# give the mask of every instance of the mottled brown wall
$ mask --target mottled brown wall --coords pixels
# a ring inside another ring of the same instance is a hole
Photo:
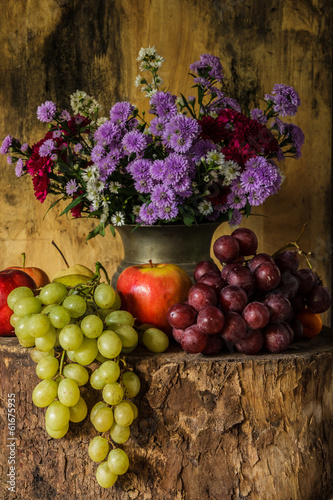
[[[331,139],[332,135],[331,98],[331,29],[332,9],[330,0],[247,0],[136,0],[11,0],[10,7],[2,0],[3,7],[0,22],[0,139],[9,134],[35,141],[45,129],[36,119],[36,107],[46,100],[54,100],[61,106],[69,107],[68,96],[78,88],[94,95],[105,106],[105,113],[116,100],[130,99],[135,104],[143,107],[143,97],[132,84],[138,71],[136,57],[141,46],[154,45],[166,61],[160,73],[171,91],[191,94],[191,80],[187,75],[188,65],[206,51],[221,57],[230,93],[250,105],[270,91],[274,83],[292,84],[300,94],[302,106],[294,122],[304,130],[306,139],[301,161],[288,160],[283,167],[287,179],[278,195],[256,211],[266,217],[253,217],[245,224],[258,232],[262,250],[271,252],[288,240],[296,238],[304,223],[308,221],[308,228],[303,240],[304,249],[315,251],[317,268],[327,284],[331,284]],[[21,252],[26,251],[29,265],[39,265],[52,275],[62,266],[61,259],[51,245],[52,238],[60,245],[70,263],[80,262],[90,266],[99,258],[112,272],[121,257],[122,248],[118,237],[114,240],[111,235],[85,243],[85,237],[91,228],[91,222],[60,219],[54,211],[43,218],[49,204],[48,200],[42,205],[34,199],[30,179],[16,180],[13,170],[2,157],[0,161],[2,173],[0,240],[1,267],[19,263]]]

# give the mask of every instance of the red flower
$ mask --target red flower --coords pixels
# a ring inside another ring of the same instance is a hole
[[[218,143],[226,139],[227,135],[223,123],[218,122],[218,120],[213,118],[209,116],[204,116],[201,120],[197,120],[202,129],[201,138],[205,140],[210,140],[214,142],[214,143]]]
[[[47,196],[48,192],[49,182],[50,184],[49,178],[47,174],[47,172],[40,171],[37,175],[34,176],[32,180],[34,189],[35,197],[42,203],[44,202]]]
[[[81,115],[76,115],[76,117],[72,117],[68,122],[67,120],[67,125],[70,131],[70,132],[73,136],[78,134],[79,129],[86,127],[90,124],[91,120],[90,119],[86,117],[82,117]],[[69,135],[69,131],[62,129],[62,131],[65,135]],[[78,124],[76,122],[76,118],[83,120]]]
[[[205,197],[208,200],[212,203],[212,205],[223,207],[227,202],[227,197],[230,192],[230,188],[222,186],[218,183],[214,183],[210,185],[209,190],[210,194]]]
[[[83,203],[81,202],[73,208],[72,207],[71,212],[74,218],[80,218],[83,206]],[[75,200],[79,195],[83,193],[83,192],[81,189],[79,192],[73,195],[73,200]]]

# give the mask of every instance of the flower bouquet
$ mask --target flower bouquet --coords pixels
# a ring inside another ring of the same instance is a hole
[[[140,74],[135,81],[149,100],[151,119],[129,102],[118,102],[111,107],[108,117],[98,117],[101,107],[94,98],[81,91],[76,91],[70,98],[73,115],[66,110],[59,110],[54,102],[48,101],[37,108],[37,118],[50,126],[43,138],[31,146],[9,135],[3,141],[0,152],[7,155],[8,164],[14,164],[17,177],[30,174],[36,198],[43,203],[49,194],[57,196],[50,208],[62,200],[70,200],[61,215],[71,213],[74,218],[85,217],[99,219],[98,225],[88,234],[88,239],[100,234],[104,236],[107,225],[114,232],[114,227],[126,224],[146,225],[169,224],[194,224],[211,221],[228,221],[233,225],[239,225],[243,215],[249,216],[252,207],[260,205],[279,190],[284,177],[276,162],[288,156],[300,158],[304,136],[300,128],[293,124],[282,121],[280,117],[294,116],[301,100],[293,88],[282,84],[275,84],[271,93],[264,96],[263,105],[245,113],[236,100],[227,96],[224,90],[223,68],[218,57],[203,53],[199,60],[189,66],[197,96],[176,96],[161,87],[163,83],[158,71],[164,60],[152,46],[139,52]]]

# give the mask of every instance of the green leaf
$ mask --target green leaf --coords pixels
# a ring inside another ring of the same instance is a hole
[[[109,227],[111,232],[114,237],[115,237],[115,227],[111,224],[109,224]]]
[[[66,214],[72,209],[78,205],[84,198],[84,194],[81,194],[72,201],[63,211],[60,215],[60,216]]]
[[[44,220],[48,212],[58,203],[65,198],[63,197],[60,198],[51,204],[45,213],[43,217],[43,221]]]
[[[98,234],[102,236],[105,236],[105,227],[104,223],[101,223],[97,226],[87,235],[86,240],[87,241],[97,236]]]

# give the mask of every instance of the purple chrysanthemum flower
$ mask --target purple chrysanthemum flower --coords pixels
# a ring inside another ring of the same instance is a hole
[[[142,152],[145,148],[147,144],[147,136],[145,135],[141,132],[134,130],[130,132],[129,132],[124,136],[122,140],[122,144],[125,150],[129,153],[138,153]]]
[[[223,78],[223,69],[219,58],[213,55],[209,54],[203,54],[200,56],[200,60],[195,62],[190,65],[190,70],[200,75],[205,74],[208,70],[208,75],[212,78],[218,80],[216,81],[222,82]]]
[[[226,97],[223,100],[223,105],[224,107],[228,107],[240,113],[241,113],[241,106],[234,98]]]
[[[13,136],[9,135],[7,135],[3,141],[2,145],[0,149],[0,154],[2,154],[3,155],[8,153],[9,149],[12,144]]]
[[[23,145],[22,143],[21,150],[23,152],[25,152],[29,147],[28,143],[24,143]]]
[[[56,105],[51,101],[46,101],[46,102],[37,108],[37,118],[42,122],[51,122],[53,119],[55,115],[56,111]]]
[[[142,205],[139,212],[139,216],[143,223],[143,224],[147,225],[151,225],[155,223],[158,219],[159,217],[159,212],[157,207],[152,203],[151,203],[147,205]]]
[[[251,205],[258,205],[263,203],[267,197],[277,192],[281,185],[282,179],[279,171],[272,161],[270,161],[263,157],[256,157],[246,161],[245,169],[240,178],[240,185],[245,191],[249,193],[249,201]]]
[[[273,108],[276,112],[282,116],[293,116],[296,114],[297,110],[301,103],[298,93],[294,89],[293,87],[282,84],[275,84],[272,91],[272,95],[266,94],[264,99],[268,100],[273,101]]]
[[[60,115],[59,118],[62,121],[69,121],[71,119],[71,115],[70,114],[67,110],[63,110]]]
[[[167,184],[171,186],[182,178],[188,174],[189,169],[189,165],[187,159],[183,156],[175,153],[171,153],[164,161],[165,168],[164,169],[163,181],[167,183]]]
[[[77,154],[81,151],[83,146],[82,145],[81,143],[78,143],[74,145],[74,150],[76,154],[77,152]]]
[[[17,162],[15,168],[15,173],[17,177],[21,177],[23,172],[24,166],[23,160],[20,157]]]
[[[171,204],[173,204],[175,199],[175,195],[174,191],[167,186],[159,184],[153,188],[151,195],[151,199],[154,204],[159,208],[167,207]]]
[[[39,151],[39,156],[44,157],[51,156],[54,149],[55,149],[56,145],[53,139],[48,139],[40,146]]]
[[[161,136],[163,133],[165,129],[165,126],[167,122],[166,118],[159,117],[155,117],[150,123],[150,132],[154,135]]]
[[[234,192],[232,191],[228,194],[227,199],[228,205],[232,208],[237,209],[241,209],[245,207],[247,201],[246,196],[238,191]]]
[[[160,219],[165,220],[171,220],[178,216],[178,208],[175,202],[167,205],[162,208],[159,209],[158,214]]]
[[[151,163],[150,168],[150,173],[153,179],[159,181],[163,181],[165,177],[165,168],[166,170],[165,160],[156,160]]]
[[[12,164],[12,157],[11,156],[7,156],[7,164],[10,165]]]
[[[127,171],[130,172],[135,182],[135,188],[138,192],[143,193],[149,193],[154,185],[154,181],[151,177],[150,172],[151,161],[146,159],[137,159],[130,163],[127,167]]]
[[[172,187],[177,195],[181,197],[182,198],[187,198],[193,194],[193,192],[191,186],[191,180],[189,176],[185,176],[172,183]]]
[[[195,162],[199,161],[208,153],[206,152],[212,151],[216,149],[216,144],[215,144],[210,140],[206,140],[200,139],[200,140],[194,143],[189,152]]]
[[[251,119],[255,120],[262,124],[266,124],[268,119],[266,115],[264,113],[260,108],[255,108],[250,111]]]
[[[121,125],[124,125],[125,123],[130,117],[133,113],[135,109],[135,107],[128,102],[126,101],[122,101],[124,102],[119,102],[117,103],[111,108],[110,113],[110,121],[114,123],[117,123]]]
[[[159,91],[152,95],[150,100],[150,104],[151,108],[149,112],[163,118],[169,118],[177,114],[176,98],[177,97],[168,92]]]
[[[57,138],[61,137],[62,133],[60,130],[55,130],[53,133],[53,138]]]
[[[237,210],[236,209],[232,211],[234,212],[233,213],[231,219],[229,223],[232,226],[238,226],[241,222],[242,218],[242,214]]]
[[[68,196],[71,196],[77,191],[78,187],[77,183],[75,179],[71,179],[73,180],[68,181],[66,185],[66,192]]]
[[[304,134],[300,127],[299,127],[294,124],[285,124],[285,130],[291,138],[294,148],[294,158],[299,159],[301,156],[301,148],[304,142],[305,138]]]
[[[191,147],[193,143],[198,136],[201,130],[199,123],[195,119],[186,116],[182,114],[178,114],[172,118],[166,125],[165,132],[164,130],[163,137],[164,141],[177,153],[184,153],[188,151]]]
[[[103,146],[112,144],[114,142],[118,142],[122,135],[121,129],[119,125],[110,121],[106,121],[97,129],[94,135],[94,139],[98,142],[100,142]]]
[[[103,160],[106,154],[106,151],[104,147],[100,144],[96,144],[92,150],[91,153],[91,159],[93,162],[98,164],[101,160]]]

